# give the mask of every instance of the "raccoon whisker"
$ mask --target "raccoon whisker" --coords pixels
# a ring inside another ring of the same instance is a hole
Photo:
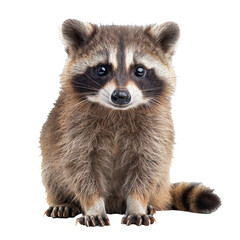
[[[142,92],[147,93],[151,92],[149,93],[153,94],[160,94],[158,93],[163,89],[161,88],[158,89],[154,88],[156,89],[142,90]],[[153,92],[153,91],[157,91],[155,90],[159,90],[159,92]]]
[[[76,81],[72,81],[77,84],[75,86],[75,87],[79,87],[80,88],[81,87],[87,89],[99,91],[97,90],[100,90],[94,87],[83,84]]]
[[[107,90],[103,92],[103,96],[105,97],[108,102],[111,102],[109,100],[109,96],[112,95],[108,93]]]
[[[162,96],[162,92],[157,92],[147,91],[142,93],[151,93],[151,97],[158,97]]]
[[[156,106],[147,104],[145,104],[144,107],[146,110],[146,111],[151,112],[158,112],[159,111]]]
[[[73,80],[71,81],[77,85],[88,86],[92,88],[96,88],[97,87],[87,85],[83,83],[78,81],[79,80]]]
[[[82,86],[74,86],[77,88],[82,89],[89,90],[89,92],[94,92],[92,91],[96,92],[99,90],[95,89]],[[83,94],[87,92],[82,92]],[[81,93],[81,92],[80,91],[80,93]]]
[[[162,96],[160,95],[162,94],[153,94],[152,93],[151,98],[155,99],[155,101]],[[159,101],[159,103],[160,103],[160,102]]]
[[[69,110],[65,112],[69,113],[67,112],[73,112],[80,106],[82,106],[90,103],[88,99],[83,99],[83,100],[74,105],[70,108],[69,109]]]
[[[160,103],[160,101],[152,97],[151,99],[150,97],[150,101],[158,103]]]
[[[106,92],[106,89],[105,89],[94,79],[90,76],[85,73],[83,75],[93,82],[94,83],[101,89]],[[82,84],[76,80],[73,80],[74,83],[77,83],[77,85],[82,86],[87,86],[84,84],[80,85]],[[63,74],[60,76],[71,77],[72,79],[73,75],[69,74]],[[92,90],[94,90],[99,91],[99,89],[97,88],[93,88],[95,87],[91,86]],[[90,87],[89,88],[90,90]],[[108,96],[108,93],[107,94]]]
[[[80,97],[86,96],[84,97],[88,96],[92,96],[95,95],[94,92],[90,91],[89,92],[77,93],[75,94],[78,96],[82,96]]]
[[[98,92],[98,90],[96,89],[84,87],[80,87],[79,85],[79,88],[83,88],[83,92],[79,91],[80,92],[76,91],[75,90],[75,94],[80,94],[84,95]]]
[[[153,99],[150,99],[149,103],[153,103],[160,104],[161,106],[161,102],[157,100],[152,98]],[[156,109],[158,108],[154,105],[149,105],[150,108],[154,108]]]
[[[106,92],[106,89],[102,88],[102,86],[96,81],[91,77],[88,75],[84,73],[84,77],[85,76],[92,81],[102,89],[104,89],[102,90]]]
[[[161,102],[153,98],[150,98],[147,103],[143,104],[143,106],[149,110],[151,110],[156,109],[157,111],[157,109],[156,105],[151,104],[154,103],[161,104]]]
[[[76,87],[74,88],[78,88],[82,89],[80,88],[85,89],[90,91],[86,92],[81,92],[83,93],[79,92],[79,94],[84,94],[82,95],[86,94],[85,95],[89,93],[93,93],[94,90],[95,93],[99,91],[99,89],[92,87],[87,86],[87,85],[82,84],[78,84],[74,86]]]
[[[109,97],[111,94],[107,92],[109,91],[106,90],[102,92],[101,93],[102,98],[103,96],[103,100],[109,104],[111,104],[111,100],[110,102]]]
[[[142,92],[146,92],[159,89],[162,89],[162,87],[154,87],[156,88],[143,89]]]

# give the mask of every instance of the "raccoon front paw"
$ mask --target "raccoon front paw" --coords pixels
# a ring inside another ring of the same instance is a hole
[[[151,205],[148,205],[147,210],[147,215],[154,215],[156,213],[156,209]]]
[[[154,217],[151,215],[143,214],[145,215],[125,215],[122,219],[121,223],[124,224],[126,224],[128,226],[132,224],[135,224],[139,226],[144,225],[148,226],[148,225],[152,224],[156,221]]]
[[[91,226],[95,227],[93,226],[105,226],[110,225],[110,222],[108,216],[105,214],[101,215],[96,215],[98,216],[89,215],[84,215],[77,219],[76,222],[76,226],[78,222],[79,224],[83,225],[86,225],[87,227]]]
[[[44,216],[45,214],[49,217],[56,218],[63,218],[74,217],[79,214],[80,214],[80,210],[77,208],[66,206],[53,206],[55,207],[50,207],[45,211]]]

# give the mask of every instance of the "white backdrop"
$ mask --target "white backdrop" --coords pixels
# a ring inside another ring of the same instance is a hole
[[[1,210],[1,234],[6,239],[33,239],[37,237],[44,239],[67,239],[96,238],[111,239],[118,236],[122,239],[134,238],[139,239],[153,238],[162,239],[207,239],[216,238],[240,239],[238,228],[239,214],[239,167],[240,153],[239,155],[240,117],[239,111],[240,95],[239,59],[240,53],[240,21],[238,1],[183,1],[160,0],[116,1],[96,0],[80,1],[25,1],[1,1],[0,8],[0,134],[1,145],[0,154],[1,172],[0,176],[1,192],[0,202]],[[42,216],[47,207],[45,191],[41,182],[41,160],[38,140],[41,128],[58,95],[60,86],[59,79],[66,57],[63,45],[59,39],[59,27],[66,18],[74,18],[95,23],[112,24],[138,24],[161,23],[165,21],[176,21],[181,29],[181,38],[173,61],[177,76],[177,90],[173,100],[173,115],[176,132],[176,143],[171,172],[171,182],[184,181],[202,182],[206,185],[215,188],[222,200],[222,207],[216,212],[210,215],[205,215],[174,211],[157,212],[157,223],[149,227],[126,226],[120,224],[122,215],[110,215],[111,227],[88,228],[79,225],[75,227],[75,219],[53,219]]]

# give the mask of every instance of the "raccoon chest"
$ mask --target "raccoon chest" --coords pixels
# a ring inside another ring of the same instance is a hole
[[[116,194],[116,193],[121,195],[123,185],[129,173],[129,169],[131,166],[132,161],[131,160],[132,154],[130,150],[132,147],[133,142],[128,138],[119,138],[119,134],[116,134],[114,140],[113,145],[113,149],[111,159],[111,175],[110,177],[111,189],[114,194]],[[128,147],[126,145],[127,143]]]

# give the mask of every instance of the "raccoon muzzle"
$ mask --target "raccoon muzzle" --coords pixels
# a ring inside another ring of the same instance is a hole
[[[219,197],[215,194],[214,195],[213,190],[199,183],[190,183],[182,182],[180,183],[176,183],[172,185],[172,194],[173,200],[172,209],[177,210],[194,212],[195,213],[210,213],[218,209],[221,205],[221,201]]]

